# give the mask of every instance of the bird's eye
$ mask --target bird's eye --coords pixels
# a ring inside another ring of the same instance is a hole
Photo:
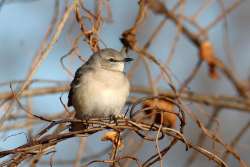
[[[116,60],[112,58],[109,58],[108,61],[111,62],[116,62]]]

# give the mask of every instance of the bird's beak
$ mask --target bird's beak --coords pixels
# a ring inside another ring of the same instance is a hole
[[[135,59],[131,58],[127,57],[128,58],[124,58],[123,61],[126,62],[133,61]]]

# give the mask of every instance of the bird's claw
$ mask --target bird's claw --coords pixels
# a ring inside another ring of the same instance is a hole
[[[115,115],[111,115],[110,118],[111,122],[113,120],[117,126],[118,124],[118,120],[124,118],[124,115],[122,114],[119,114]]]

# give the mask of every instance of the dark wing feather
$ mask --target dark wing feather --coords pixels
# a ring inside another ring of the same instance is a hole
[[[68,107],[72,106],[72,95],[73,97],[75,87],[79,84],[81,75],[82,75],[81,68],[82,67],[78,68],[76,72],[73,80],[70,85],[70,90],[68,96],[68,105],[67,103]]]
[[[90,70],[92,70],[92,68],[85,64],[86,65],[84,65],[77,69],[77,70],[75,74],[74,78],[70,85],[70,90],[68,96],[68,107],[72,106],[72,98],[76,87],[79,86],[81,78],[81,76],[85,73]]]

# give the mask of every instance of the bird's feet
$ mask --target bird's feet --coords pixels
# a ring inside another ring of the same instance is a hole
[[[118,120],[121,119],[125,118],[125,115],[121,114],[116,114],[118,115],[110,115],[110,121],[114,121],[116,124],[117,126],[118,124]]]

